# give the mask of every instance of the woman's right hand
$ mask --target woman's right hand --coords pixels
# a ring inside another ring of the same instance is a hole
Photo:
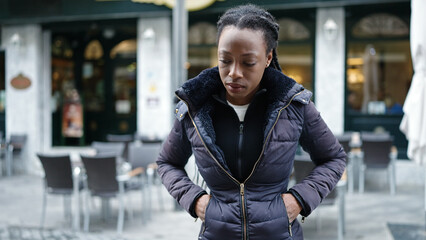
[[[198,217],[204,222],[205,218],[205,213],[206,209],[211,197],[209,196],[211,195],[204,194],[206,195],[202,195],[199,199],[198,197],[195,207],[195,212]]]

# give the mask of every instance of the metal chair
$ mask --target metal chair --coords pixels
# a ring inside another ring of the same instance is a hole
[[[6,166],[7,176],[11,176],[13,173],[13,161],[15,154],[19,154],[21,158],[21,153],[23,152],[25,144],[26,144],[27,136],[26,134],[11,134],[9,139],[6,143],[6,149],[7,147],[6,154]]]
[[[397,154],[396,152],[392,152],[393,138],[391,135],[385,134],[371,134],[361,133],[362,144],[363,158],[362,164],[359,169],[360,173],[360,192],[364,192],[365,178],[365,171],[368,169],[376,169],[374,170],[386,169],[388,173],[389,182],[390,190],[391,195],[394,195],[396,191],[395,163]]]
[[[351,144],[352,132],[346,132],[340,135],[336,135],[336,137],[339,142],[343,148],[347,155],[347,167],[348,183],[349,181],[348,188],[348,192],[352,193],[354,188],[354,173],[353,175],[354,169],[354,160],[351,153]]]
[[[144,195],[148,197],[148,207],[147,205],[148,213],[148,219],[151,214],[151,207],[152,203],[151,198],[151,189],[156,179],[158,179],[156,168],[157,168],[156,161],[158,157],[161,147],[161,143],[147,143],[143,144],[136,142],[129,144],[129,162],[133,169],[140,168],[145,169],[142,176],[145,184],[146,182],[148,193]],[[164,209],[164,203],[163,199],[162,194],[161,184],[159,184],[158,191],[159,200],[161,208]]]
[[[338,204],[338,219],[337,223],[338,227],[337,230],[339,240],[343,239],[344,234],[345,230],[345,193],[346,181],[340,180],[335,189],[333,189],[327,197],[322,201],[320,206],[315,210],[318,216],[316,219],[317,221],[317,230],[321,229],[320,210],[321,206],[330,205]],[[301,182],[312,171],[315,166],[311,160],[309,154],[303,154],[295,156],[294,167],[294,176],[297,183]]]
[[[87,177],[87,188],[90,196],[96,196],[102,198],[102,212],[105,219],[109,214],[109,200],[112,198],[117,197],[119,202],[119,211],[117,223],[117,233],[122,234],[124,222],[124,197],[125,193],[131,190],[139,190],[142,185],[138,182],[131,182],[130,178],[138,173],[137,171],[130,173],[120,173],[118,174],[115,154],[108,155],[102,154],[103,155],[93,156],[81,155],[81,158],[84,165]],[[88,201],[85,201],[84,226],[84,231],[89,231],[90,215]],[[127,204],[129,207],[131,204]]]
[[[71,200],[72,196],[75,194],[77,199],[79,203],[79,198],[78,193],[83,189],[83,185],[79,183],[79,171],[73,172],[70,157],[68,154],[64,155],[50,155],[39,153],[36,154],[40,161],[43,167],[45,175],[43,201],[41,223],[41,227],[43,227],[45,218],[46,211],[47,197],[48,194],[61,195],[64,197],[64,212],[65,218],[72,219]],[[77,205],[76,213],[79,219],[79,205]],[[79,225],[78,220],[73,227],[78,229]]]
[[[102,154],[103,155],[113,155],[117,157],[117,163],[121,163],[123,159],[122,157],[124,152],[125,146],[126,145],[122,142],[107,142],[96,141],[92,142],[91,147],[96,150],[96,155]]]
[[[122,157],[126,162],[128,159],[128,147],[129,143],[134,141],[135,138],[133,134],[107,134],[106,136],[106,140],[109,142],[119,142],[124,143],[124,148]]]

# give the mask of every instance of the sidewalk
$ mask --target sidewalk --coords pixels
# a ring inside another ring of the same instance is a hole
[[[161,210],[157,200],[153,199],[153,208],[152,217],[147,224],[142,224],[142,213],[140,209],[140,194],[135,193],[131,195],[131,203],[134,207],[134,220],[125,219],[123,238],[118,238],[115,232],[116,228],[117,204],[115,200],[112,201],[112,218],[104,223],[99,216],[99,202],[97,206],[98,211],[92,211],[90,229],[90,233],[76,232],[71,231],[71,222],[64,219],[62,197],[54,196],[48,196],[45,227],[44,232],[39,229],[42,201],[42,179],[36,176],[23,175],[4,178],[0,178],[0,240],[39,239],[59,239],[110,240],[114,239],[139,240],[169,239],[178,240],[186,240],[197,239],[200,225],[200,221],[195,222],[185,211],[174,211],[174,202],[162,187],[163,196],[166,200],[165,209]],[[423,205],[424,197],[423,186],[398,186],[396,196],[390,196],[387,186],[376,186],[368,181],[364,194],[355,193],[346,195],[346,232],[345,239],[352,240],[394,240],[426,240],[426,235],[424,231],[413,230],[408,233],[404,231],[410,227],[425,226]],[[306,240],[322,240],[337,239],[337,206],[323,206],[308,217],[302,225]],[[316,229],[317,218],[321,218],[321,226],[319,230]],[[157,189],[153,189],[154,198],[158,197]],[[395,236],[404,236],[394,238],[391,231],[392,229]]]

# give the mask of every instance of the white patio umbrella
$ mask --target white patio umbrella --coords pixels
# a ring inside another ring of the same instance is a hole
[[[399,129],[405,134],[408,141],[408,148],[407,153],[408,157],[425,168],[425,218],[426,216],[426,30],[425,26],[426,20],[426,16],[424,13],[424,9],[426,9],[426,0],[412,0],[411,5],[411,21],[410,38],[411,52],[414,69],[414,74],[410,88],[403,107],[404,115]]]

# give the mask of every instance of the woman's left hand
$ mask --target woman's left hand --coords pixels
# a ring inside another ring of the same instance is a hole
[[[299,203],[291,193],[286,193],[281,195],[285,205],[290,223],[294,221],[300,212],[301,212],[302,208]]]

